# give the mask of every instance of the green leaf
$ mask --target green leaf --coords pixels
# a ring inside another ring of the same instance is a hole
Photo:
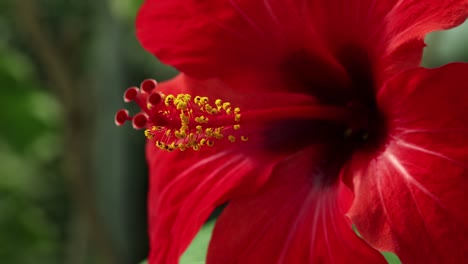
[[[205,263],[206,254],[207,254],[208,247],[215,221],[211,221],[205,224],[192,242],[190,246],[182,256],[180,260],[180,264],[201,264]]]
[[[382,252],[383,255],[389,264],[401,264],[401,262],[398,257],[394,254],[389,252]]]
[[[182,256],[180,260],[180,264],[204,264],[208,247],[215,221],[214,220],[207,223],[203,226],[186,251]],[[147,260],[144,261],[139,264],[147,264]]]

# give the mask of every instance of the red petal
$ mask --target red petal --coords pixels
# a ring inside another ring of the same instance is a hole
[[[464,22],[468,16],[468,0],[429,0],[425,1],[411,0],[406,1],[396,1],[396,3],[385,19],[388,26],[387,31],[388,36],[390,36],[388,45],[386,49],[383,53],[385,58],[381,63],[381,68],[384,72],[383,76],[391,76],[406,69],[417,66],[416,64],[420,61],[424,44],[424,39],[427,33],[434,31],[452,28]],[[386,77],[381,77],[384,82]]]
[[[277,75],[286,62],[297,54],[307,53],[304,58],[321,67],[314,66],[309,69],[310,78],[315,78],[313,84],[320,84],[323,76],[340,84],[347,81],[343,66],[352,68],[358,65],[347,65],[346,51],[351,47],[358,47],[360,53],[365,53],[371,67],[378,83],[406,68],[415,67],[419,64],[424,45],[422,40],[427,32],[453,27],[464,21],[468,14],[467,0],[451,0],[405,1],[387,0],[383,1],[363,0],[330,1],[326,0],[305,1],[289,0],[227,0],[223,1],[211,0],[202,1],[188,0],[146,0],[137,16],[137,34],[140,41],[145,48],[163,61],[194,77],[207,77],[244,74],[254,71],[257,76],[262,71],[265,77]],[[292,89],[291,84],[281,83],[285,89]]]
[[[349,170],[354,175],[354,190],[356,198],[349,215],[365,239],[378,249],[395,252],[404,263],[461,263],[468,259],[468,213],[467,209],[468,191],[468,64],[452,64],[439,69],[430,70],[418,69],[398,76],[385,87],[378,96],[378,103],[388,120],[390,138],[386,149],[377,155],[370,153],[360,153],[355,156]]]
[[[233,70],[241,65],[258,63],[268,65],[267,59],[271,58],[276,59],[273,55],[277,54],[277,42],[273,42],[274,37],[271,33],[272,28],[265,29],[263,25],[258,24],[262,12],[257,14],[255,19],[251,19],[253,8],[259,4],[235,3],[238,1],[222,1],[210,0],[204,1],[182,0],[146,0],[137,17],[137,36],[144,47],[164,62],[174,66],[183,72],[196,76],[211,76]]]
[[[427,0],[423,1],[415,0],[406,0],[404,1],[398,1],[388,15],[389,34],[393,36],[389,49],[392,50],[409,41],[416,39],[422,40],[427,33],[438,30],[448,29],[456,26],[464,22],[468,16],[468,0]]]
[[[151,248],[149,259],[150,263],[176,263],[201,226],[206,220],[214,208],[224,203],[230,198],[252,192],[264,184],[281,153],[277,153],[273,156],[266,153],[259,153],[260,149],[256,138],[263,134],[259,132],[257,136],[252,134],[248,142],[228,143],[230,148],[225,148],[220,144],[211,148],[206,147],[197,152],[191,150],[171,152],[161,151],[154,146],[152,141],[148,141],[147,152],[150,174],[149,207],[150,244]],[[173,93],[189,93],[196,95],[215,97],[219,90],[220,84],[211,80],[205,81],[196,81],[179,74],[174,80],[160,84],[157,89],[166,94]],[[254,108],[304,102],[310,103],[311,97],[292,95],[277,97],[273,94],[263,97],[258,94],[246,94],[244,95],[232,95],[232,106],[240,104],[241,109],[248,109],[249,104],[253,104]],[[223,89],[229,95],[229,88]]]
[[[309,150],[287,159],[275,169],[271,179],[263,189],[249,197],[231,200],[219,219],[215,227],[208,254],[207,263],[221,263],[225,264],[244,263],[248,264],[267,263],[386,263],[380,253],[369,246],[353,232],[349,222],[340,208],[339,199],[341,198],[338,185],[321,184],[319,179],[321,172],[316,166],[315,160],[321,155],[321,151]],[[330,177],[334,175],[324,175]]]
[[[273,164],[263,163],[241,154],[236,154],[231,151],[223,151],[215,152],[216,148],[208,149],[196,153],[174,152],[170,153],[157,150],[150,143],[148,150],[150,173],[149,209],[150,243],[151,249],[149,259],[150,263],[176,263],[181,255],[215,207],[225,203],[229,197],[235,196],[246,192],[250,192],[263,184],[269,175],[270,168]]]

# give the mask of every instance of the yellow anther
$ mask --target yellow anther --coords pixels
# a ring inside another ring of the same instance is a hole
[[[182,113],[179,115],[182,125],[185,125],[189,123],[189,117],[187,116],[183,113]]]
[[[200,117],[196,117],[195,120],[197,123],[208,123],[209,119],[204,116],[198,116]]]
[[[215,105],[218,107],[222,107],[222,100],[220,99],[216,99],[215,101]]]
[[[214,141],[209,140],[208,139],[206,143],[208,147],[209,145],[211,148],[214,144]]]
[[[166,136],[170,136],[171,132],[171,131],[169,128],[165,133]]]
[[[144,132],[145,136],[149,139],[150,139],[150,140],[154,138],[152,137],[154,137],[152,133],[151,134],[152,131],[148,129],[147,128]]]
[[[147,107],[148,109],[152,109],[152,105],[149,103],[147,103]]]
[[[187,110],[187,103],[183,101],[178,101],[176,104],[176,108],[179,110],[183,110],[183,111]]]
[[[178,145],[178,149],[181,151],[185,151],[186,150],[186,146],[182,143],[179,143]]]
[[[217,139],[222,139],[223,137],[222,131],[224,127],[218,127],[220,128],[216,128],[213,133],[213,137]]]
[[[213,129],[211,128],[207,128],[205,131],[206,136],[208,137],[212,137],[213,135]]]
[[[166,144],[162,142],[158,141],[156,141],[156,146],[161,149],[164,150],[166,149]]]
[[[235,115],[236,114],[240,113],[240,108],[238,107],[237,106],[234,110]]]
[[[199,96],[195,96],[194,101],[194,103],[199,104],[201,100],[201,97]]]
[[[229,107],[231,106],[229,102],[226,102],[222,104],[222,107],[225,111],[227,108],[231,108]]]
[[[226,109],[225,110],[226,114],[230,115],[231,113],[232,115],[232,108],[230,107]]]
[[[239,122],[241,117],[241,114],[235,114],[235,116],[234,120],[237,122]]]
[[[173,104],[175,98],[174,95],[170,94],[166,96],[164,100],[166,106],[169,106]]]
[[[209,100],[209,98],[207,97],[202,97],[201,100],[202,104],[208,104]]]
[[[199,144],[195,144],[192,146],[193,150],[198,151],[200,150],[200,145]]]
[[[190,133],[188,137],[188,140],[191,141],[191,142],[196,140],[196,135],[194,133]]]
[[[236,137],[232,135],[229,135],[228,138],[229,141],[232,142],[236,142]]]
[[[169,145],[165,145],[164,148],[164,150],[171,152],[173,149],[171,149]]]
[[[211,109],[210,114],[214,115],[218,114],[218,110],[216,108],[212,108],[212,111]]]
[[[241,141],[245,141],[243,142],[248,141],[249,138],[245,136],[241,136]]]
[[[212,107],[208,104],[205,105],[205,109],[208,113],[212,113],[211,112],[213,108],[214,107]]]
[[[203,139],[200,140],[199,144],[200,146],[204,146],[207,142],[207,140],[203,138]]]
[[[240,126],[241,125],[237,124],[233,126],[234,130],[239,130],[240,128]]]
[[[203,130],[202,126],[200,125],[198,125],[196,126],[197,134],[202,134]]]
[[[173,151],[176,147],[175,142],[172,143],[168,145],[167,146],[168,151]]]
[[[180,139],[185,138],[187,135],[185,130],[183,130],[177,131],[177,129],[174,133],[175,136]]]

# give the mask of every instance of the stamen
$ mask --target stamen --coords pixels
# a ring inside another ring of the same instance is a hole
[[[148,79],[142,82],[139,88],[135,87],[131,87],[124,92],[124,102],[134,101],[141,108],[141,112],[132,117],[128,113],[128,111],[123,109],[117,112],[115,119],[116,124],[120,126],[127,121],[131,121],[132,125],[135,129],[140,129],[147,128],[144,132],[145,136],[150,140],[154,141],[156,146],[161,149],[168,151],[172,151],[176,149],[183,151],[189,148],[197,151],[204,147],[213,147],[217,141],[226,140],[232,142],[236,142],[236,137],[240,137],[242,141],[247,141],[248,138],[240,134],[241,128],[240,121],[241,113],[239,108],[232,108],[230,102],[224,102],[220,99],[214,100],[214,105],[211,106],[209,97],[196,96],[192,98],[190,94],[165,95],[157,90],[157,81]],[[226,134],[230,136],[225,137]]]
[[[119,110],[115,116],[115,123],[120,126],[129,120],[135,129],[146,129],[143,134],[160,149],[168,151],[178,150],[184,151],[190,148],[197,151],[204,147],[213,147],[218,141],[233,142],[244,142],[250,139],[243,133],[243,124],[249,124],[261,122],[266,123],[273,121],[294,119],[335,121],[339,123],[343,123],[352,127],[357,123],[366,121],[356,119],[361,116],[349,108],[332,105],[296,105],[253,110],[242,113],[240,108],[232,106],[230,102],[226,102],[219,99],[213,100],[214,104],[210,104],[210,98],[201,96],[192,96],[188,94],[166,95],[157,90],[157,81],[148,79],[142,82],[140,88],[131,87],[124,92],[124,101],[128,102],[133,101],[140,107],[141,111],[134,116],[130,116],[127,110]]]

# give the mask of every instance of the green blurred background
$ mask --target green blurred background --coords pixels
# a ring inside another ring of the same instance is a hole
[[[0,0],[0,233],[0,263],[13,264],[46,263],[84,264],[88,263],[117,264],[138,263],[144,259],[148,251],[146,215],[147,176],[143,151],[144,137],[127,126],[116,129],[113,119],[115,111],[123,106],[122,93],[128,86],[137,85],[145,78],[164,80],[175,75],[175,70],[162,65],[140,47],[134,35],[134,17],[142,0]],[[431,47],[426,50],[424,59],[427,66],[437,66],[452,61],[468,61],[468,25],[447,32],[433,34],[427,41]],[[210,230],[208,226],[183,258],[183,263],[202,263]]]

